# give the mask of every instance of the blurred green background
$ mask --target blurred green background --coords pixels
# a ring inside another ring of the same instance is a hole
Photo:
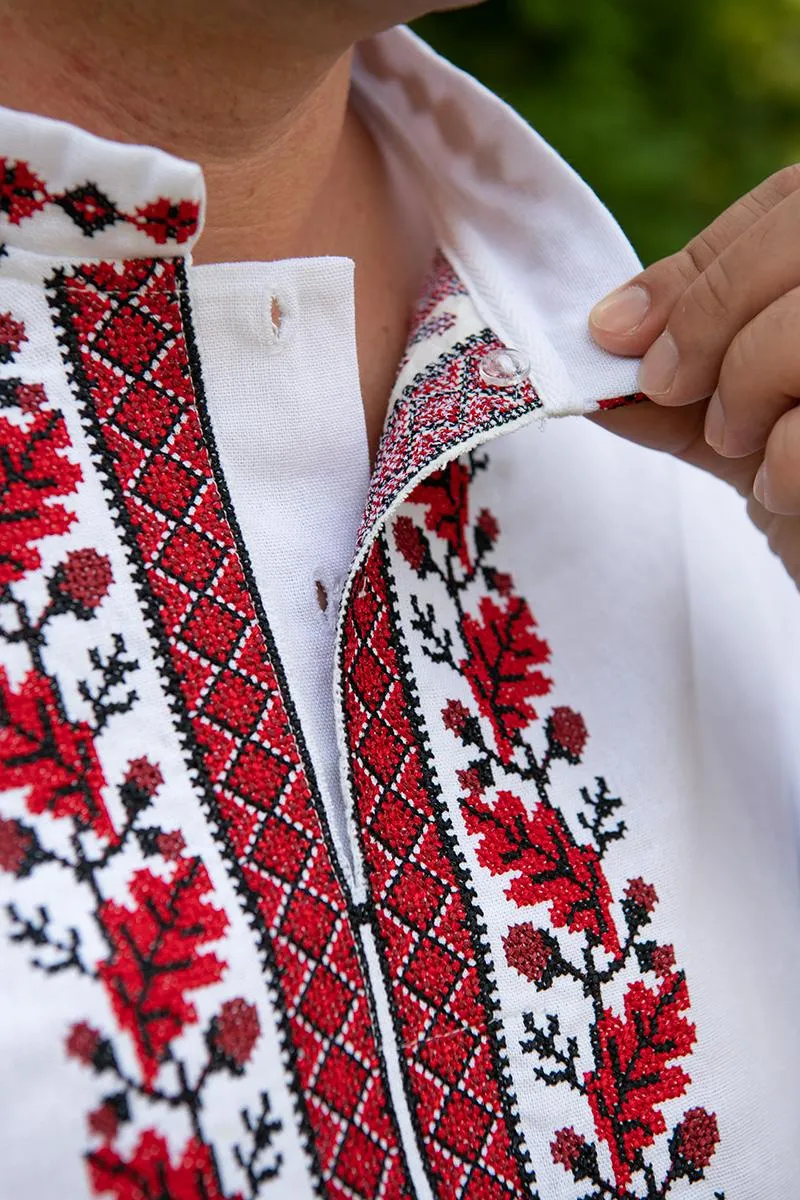
[[[477,8],[431,16],[417,22],[416,29],[436,47],[509,101],[580,171],[616,215],[646,263],[680,247],[732,201],[783,165],[800,160],[800,0],[490,0]]]

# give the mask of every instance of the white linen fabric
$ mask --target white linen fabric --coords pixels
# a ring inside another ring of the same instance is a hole
[[[798,884],[800,609],[795,590],[730,491],[681,464],[612,438],[579,415],[633,397],[636,365],[603,354],[585,331],[589,306],[638,267],[624,235],[584,183],[505,105],[399,28],[361,46],[354,72],[355,101],[435,224],[440,252],[413,322],[374,470],[370,469],[356,358],[352,262],[336,259],[192,266],[205,201],[200,169],[149,148],[112,145],[58,122],[0,109],[0,885],[2,903],[0,1198],[110,1196],[123,1200],[255,1200],[273,1197],[656,1200],[665,1196],[765,1200],[797,1193],[800,1047],[800,888]],[[509,346],[524,356],[525,368],[496,382]]]

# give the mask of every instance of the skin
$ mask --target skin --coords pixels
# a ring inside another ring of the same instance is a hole
[[[732,484],[746,498],[749,513],[800,588],[800,323],[800,249],[796,233],[800,223],[800,165],[776,173],[736,203],[678,253],[657,262],[599,304],[590,318],[590,330],[599,344],[617,355],[645,356],[640,369],[640,388],[653,402],[591,418],[626,438],[673,454]]]

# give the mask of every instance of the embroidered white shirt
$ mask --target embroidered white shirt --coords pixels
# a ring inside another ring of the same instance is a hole
[[[585,330],[590,304],[637,269],[635,257],[610,215],[554,152],[496,98],[398,28],[361,47],[353,78],[360,107],[430,213],[442,251],[415,318],[371,478],[355,354],[352,263],[337,259],[192,267],[204,202],[200,170],[152,149],[113,145],[37,116],[0,111],[0,662],[0,876],[6,908],[2,942],[0,1196],[84,1198],[457,1197],[777,1197],[796,1191],[800,988],[798,865],[800,646],[797,596],[731,493],[680,464],[613,439],[578,416],[635,392],[634,365],[599,352]]]

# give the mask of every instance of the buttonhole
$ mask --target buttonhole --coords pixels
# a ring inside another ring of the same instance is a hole
[[[274,294],[271,299],[270,312],[270,316],[273,334],[276,340],[280,338],[283,325],[284,316],[281,304],[279,298]]]
[[[324,585],[320,580],[317,580],[315,585],[317,601],[320,609],[323,613],[327,612],[329,604],[329,599],[327,590]]]

